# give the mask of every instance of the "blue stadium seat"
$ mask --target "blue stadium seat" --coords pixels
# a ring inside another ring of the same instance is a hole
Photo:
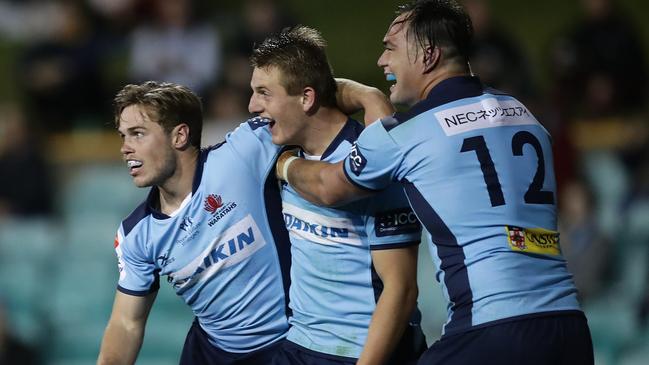
[[[61,232],[56,223],[46,219],[31,219],[25,220],[13,219],[0,221],[0,296],[5,305],[11,326],[18,336],[30,343],[37,344],[43,341],[49,335],[49,323],[47,315],[48,301],[43,299],[50,296],[50,278],[55,269],[56,255],[61,247]]]
[[[145,198],[147,189],[139,189],[133,185],[132,178],[128,175],[125,165],[119,164],[95,164],[79,167],[69,174],[62,193],[62,199],[60,203],[65,219],[73,219],[81,216],[105,213],[114,214],[125,217]]]

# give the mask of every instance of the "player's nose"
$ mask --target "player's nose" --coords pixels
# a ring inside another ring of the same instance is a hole
[[[377,66],[381,68],[384,68],[386,65],[387,67],[386,55],[386,51],[383,51],[377,61]]]
[[[124,138],[121,145],[120,150],[121,154],[125,156],[128,154],[133,152],[133,150],[129,144],[128,143],[126,138]]]
[[[257,100],[256,94],[254,93],[253,93],[250,99],[248,106],[248,110],[249,112],[254,114],[255,113],[259,114],[263,111],[260,104]]]

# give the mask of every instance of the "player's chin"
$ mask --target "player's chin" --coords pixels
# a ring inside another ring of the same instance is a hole
[[[278,145],[282,145],[286,144],[286,139],[279,129],[275,126],[275,128],[271,129],[271,133],[272,139],[271,139],[273,143]]]
[[[285,145],[286,143],[285,138],[283,138],[278,134],[273,133],[272,136],[272,142],[277,145]]]
[[[152,185],[151,181],[142,176],[134,176],[133,178],[133,182],[136,187],[140,188],[144,187],[148,187]]]
[[[399,104],[399,100],[398,96],[395,92],[391,90],[389,97],[390,101],[393,105],[397,105]]]

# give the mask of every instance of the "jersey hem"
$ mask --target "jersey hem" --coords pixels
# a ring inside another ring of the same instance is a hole
[[[118,285],[117,290],[125,294],[133,296],[137,296],[141,297],[158,291],[159,287],[153,287],[148,290],[142,291],[130,290],[122,287]]]
[[[370,243],[370,250],[374,251],[383,250],[406,247],[412,246],[420,244],[419,240],[415,241],[411,241],[395,243],[387,244],[375,245],[371,245]]]

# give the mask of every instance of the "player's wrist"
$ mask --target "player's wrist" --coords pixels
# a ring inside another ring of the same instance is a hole
[[[289,180],[288,179],[288,171],[290,164],[294,162],[299,157],[295,156],[289,156],[283,163],[281,170],[280,176],[279,176],[281,180],[283,180],[290,184]]]

